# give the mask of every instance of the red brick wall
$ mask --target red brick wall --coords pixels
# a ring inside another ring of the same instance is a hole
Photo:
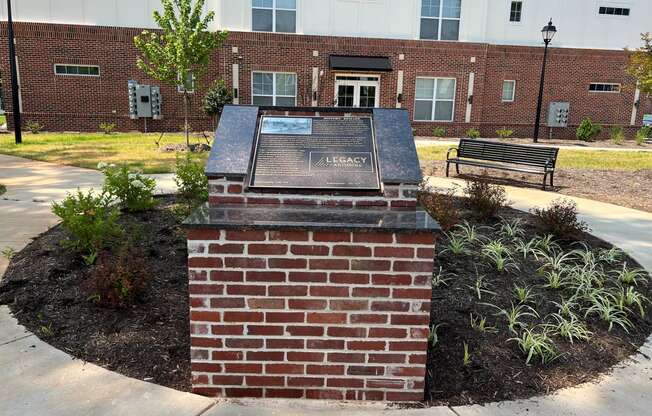
[[[255,230],[243,231],[198,229],[188,231],[190,290],[191,363],[194,392],[213,396],[409,401],[423,400],[435,234],[408,234]]]
[[[413,111],[415,78],[419,76],[441,76],[458,78],[454,122],[414,122],[418,135],[429,135],[435,126],[444,126],[449,136],[460,136],[471,127],[479,128],[485,136],[493,136],[497,128],[510,127],[521,136],[531,135],[543,48],[500,46],[471,43],[353,38],[233,32],[225,44],[215,55],[204,84],[223,77],[231,86],[233,62],[240,65],[240,104],[249,104],[251,100],[251,72],[255,70],[272,70],[298,73],[297,105],[311,105],[312,67],[325,71],[319,83],[319,106],[333,105],[335,74],[328,66],[329,54],[376,55],[389,57],[395,71],[381,74],[381,107],[396,106],[397,70],[405,72],[403,108]],[[161,83],[147,78],[135,65],[137,54],[132,39],[140,30],[134,29],[30,23],[16,23],[17,48],[21,72],[24,120],[40,121],[49,130],[96,130],[101,121],[115,121],[121,130],[143,130],[144,121],[128,119],[126,83],[130,78],[157,86]],[[625,74],[626,52],[551,48],[547,75],[546,92],[542,117],[544,124],[549,101],[571,101],[571,128],[554,132],[558,136],[572,136],[580,120],[586,116],[604,124],[629,126],[634,95],[633,80]],[[162,85],[164,121],[149,121],[150,131],[176,130],[181,123],[182,105],[181,96],[174,87]],[[53,70],[54,63],[73,63],[101,65],[101,78],[56,76]],[[191,125],[196,129],[211,129],[213,124],[199,109],[203,90],[199,89],[193,99]],[[589,82],[617,82],[626,85],[621,94],[588,93]],[[475,72],[474,99],[471,123],[464,123],[469,72]],[[501,92],[503,79],[515,79],[517,83],[516,103],[501,103]],[[11,113],[8,61],[2,59],[0,66],[5,92],[5,108]],[[652,104],[643,96],[636,126],[642,124],[642,114],[652,112]],[[0,24],[0,53],[7,54],[6,25]],[[233,47],[238,47],[238,53],[231,52]],[[314,49],[320,54],[313,57]]]

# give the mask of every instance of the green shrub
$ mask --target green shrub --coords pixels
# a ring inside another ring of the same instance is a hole
[[[61,224],[73,237],[63,243],[68,246],[89,254],[88,258],[92,259],[114,238],[121,234],[121,229],[117,222],[120,213],[118,209],[111,205],[112,197],[105,192],[96,195],[92,190],[85,193],[78,190],[76,194],[69,194],[61,203],[52,203],[52,212],[62,220]]]
[[[530,211],[534,217],[534,225],[544,234],[550,234],[560,239],[568,239],[577,237],[581,233],[591,231],[585,222],[578,220],[577,206],[575,202],[569,199],[560,198],[555,200],[546,208],[534,208]]]
[[[652,126],[644,126],[636,132],[635,139],[636,144],[640,146],[642,146],[646,141],[648,137],[649,139],[652,135]]]
[[[218,80],[211,86],[210,86],[205,95],[202,102],[202,108],[205,113],[210,116],[217,116],[221,115],[224,105],[232,103],[233,99],[231,89],[226,84],[224,80]]]
[[[33,134],[37,134],[41,132],[43,130],[44,126],[38,122],[32,121],[28,121],[25,123],[25,127]]]
[[[203,202],[208,200],[208,180],[205,174],[203,165],[192,160],[188,153],[183,157],[177,156],[176,163],[176,171],[174,179],[181,195],[188,199],[198,202]]]
[[[488,220],[495,217],[500,209],[509,204],[506,193],[505,188],[498,185],[494,185],[483,179],[477,180],[467,180],[464,191],[468,198],[468,203],[469,207],[480,220]]]
[[[111,123],[103,122],[99,124],[99,128],[102,133],[109,135],[107,134],[111,134],[115,131],[116,125],[116,123]]]
[[[434,128],[433,127],[432,134],[433,136],[439,138],[445,137],[446,135],[446,129],[443,127],[439,126]]]
[[[500,139],[505,139],[510,137],[513,135],[514,131],[506,128],[504,128],[496,131],[496,133]]]
[[[625,136],[624,129],[620,126],[615,126],[610,129],[610,138],[613,143],[617,145],[621,145],[623,144],[625,140]]]
[[[144,260],[145,256],[140,250],[136,250],[131,244],[122,245],[115,256],[105,251],[99,257],[98,262],[91,273],[89,281],[89,299],[100,305],[115,308],[125,308],[142,299],[145,292],[145,286],[150,276],[150,272]]]
[[[473,139],[477,139],[481,137],[479,130],[475,129],[476,128],[472,128],[468,130],[467,129],[466,135],[468,138]]]
[[[581,123],[576,132],[576,136],[579,140],[584,141],[591,141],[598,135],[602,132],[602,126],[597,123],[593,123],[590,118],[584,118]]]
[[[413,127],[412,130],[413,137],[414,136],[418,135],[417,134],[417,129]]]
[[[117,167],[114,165],[107,165],[101,162],[97,168],[102,170],[105,176],[104,186],[103,188],[104,192],[118,199],[123,209],[132,212],[149,210],[156,205],[153,195],[156,184],[155,180],[144,176],[138,172],[131,172],[127,166]]]

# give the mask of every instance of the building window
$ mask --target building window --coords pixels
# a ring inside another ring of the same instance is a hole
[[[522,16],[522,12],[523,2],[521,1],[512,1],[511,4],[509,21],[512,22],[521,22]]]
[[[252,0],[252,31],[273,32],[296,33],[296,0]]]
[[[625,16],[629,16],[630,14],[630,8],[614,7],[610,7],[603,6],[599,7],[599,14],[602,15]]]
[[[421,11],[420,38],[432,40],[459,40],[459,31],[461,8],[461,0],[422,0]]]
[[[592,92],[618,93],[622,92],[621,91],[621,84],[615,83],[591,83],[589,87],[589,91]]]
[[[176,77],[179,82],[178,86],[177,84],[177,89],[179,93],[184,93],[182,92],[187,91],[187,93],[194,93],[195,87],[195,79],[194,74],[193,74],[189,72],[187,75],[185,82],[181,82],[181,78],[180,76]]]
[[[514,80],[504,80],[503,82],[502,99],[503,102],[513,102],[515,99],[515,89],[516,81]]]
[[[55,64],[54,68],[55,74],[60,75],[86,76],[99,77],[100,75],[100,70],[99,66],[85,65],[73,65]]]
[[[297,79],[296,74],[290,73],[256,72],[252,72],[252,104],[263,106],[284,106],[288,107],[296,105],[296,85]]]
[[[416,78],[416,88],[414,118],[415,121],[453,121],[455,95],[456,87],[456,79],[452,78]]]

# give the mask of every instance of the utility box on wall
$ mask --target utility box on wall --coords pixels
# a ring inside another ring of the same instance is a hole
[[[131,119],[145,118],[162,119],[162,98],[160,92],[160,88],[156,86],[144,85],[140,85],[135,81],[128,81],[129,105],[129,114]]]
[[[568,127],[569,113],[570,107],[570,103],[566,102],[551,102],[549,108],[548,115],[547,126],[553,128],[557,127],[562,128]]]

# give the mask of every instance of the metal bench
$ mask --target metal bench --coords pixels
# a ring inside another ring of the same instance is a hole
[[[459,166],[464,165],[520,172],[543,175],[543,187],[545,191],[548,177],[550,177],[550,186],[554,186],[554,174],[559,148],[544,147],[502,143],[472,139],[461,139],[457,148],[450,148],[447,153],[446,168],[446,174],[448,178],[450,165],[454,164],[458,175],[460,174]],[[456,157],[451,157],[452,151],[456,151]]]

